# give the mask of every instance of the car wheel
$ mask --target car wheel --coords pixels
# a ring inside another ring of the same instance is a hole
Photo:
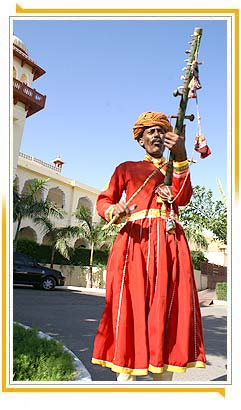
[[[54,278],[52,277],[46,277],[43,281],[41,285],[42,289],[45,290],[53,290],[55,287],[56,286],[56,282]]]

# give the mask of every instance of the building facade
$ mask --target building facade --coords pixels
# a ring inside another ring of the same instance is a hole
[[[15,182],[18,188],[18,192],[21,194],[25,192],[34,179],[47,179],[46,188],[39,193],[40,199],[51,201],[57,206],[65,211],[65,215],[64,219],[52,219],[56,227],[62,227],[70,225],[74,226],[79,224],[76,218],[73,214],[81,205],[85,205],[90,211],[93,217],[93,221],[98,221],[99,217],[95,211],[95,205],[97,197],[100,191],[92,187],[82,184],[77,181],[69,179],[61,175],[61,167],[59,165],[59,161],[55,161],[54,165],[44,162],[39,159],[27,155],[20,152],[16,173]],[[48,244],[48,236],[43,234],[41,230],[29,217],[22,220],[21,227],[19,234],[19,238],[27,238],[35,241],[41,244]],[[83,239],[79,239],[72,244],[75,247],[87,247],[88,243]],[[13,236],[15,233],[17,224],[15,222]]]
[[[34,88],[32,88],[32,83],[46,72],[34,61],[29,56],[27,48],[21,39],[13,35],[13,111],[12,148],[12,160],[13,178],[15,177],[20,149],[26,118],[38,112],[44,108],[46,99],[46,96],[41,94]]]
[[[95,212],[95,203],[99,191],[96,189],[64,177],[61,173],[63,162],[61,158],[56,158],[52,164],[44,162],[40,159],[28,155],[20,152],[25,122],[27,118],[41,111],[45,106],[46,97],[31,86],[36,79],[45,74],[45,70],[38,65],[30,56],[27,48],[23,41],[14,35],[13,40],[13,103],[12,117],[13,119],[12,126],[12,165],[13,179],[18,188],[19,194],[23,194],[34,179],[48,179],[45,189],[39,193],[41,199],[50,201],[54,203],[65,211],[65,215],[64,219],[57,219],[53,221],[56,227],[72,226],[77,224],[77,220],[73,214],[81,205],[85,205],[90,211],[93,219],[96,222],[99,218]],[[48,244],[48,237],[42,233],[41,229],[30,218],[22,220],[19,238],[27,238],[35,241],[41,244]],[[79,239],[72,245],[85,247],[89,244],[83,239]],[[13,237],[15,236],[17,223],[13,223]]]

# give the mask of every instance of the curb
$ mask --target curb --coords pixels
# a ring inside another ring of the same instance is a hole
[[[77,373],[76,377],[71,381],[74,382],[79,382],[77,381],[86,382],[90,382],[92,381],[90,373],[87,370],[83,364],[75,354],[65,346],[63,344],[63,349],[73,356]],[[49,340],[53,340],[57,341],[57,340],[39,330],[38,334],[40,338],[44,338]],[[25,328],[26,329],[33,329],[29,326],[23,325],[22,323],[13,321],[15,322],[12,322],[21,326]]]
[[[223,300],[214,299],[213,302],[214,305],[218,305],[227,306],[227,301]]]
[[[56,286],[56,289],[61,290],[73,290],[86,293],[93,294],[97,294],[103,296],[105,296],[106,292],[106,289],[102,288],[90,288],[75,286]]]

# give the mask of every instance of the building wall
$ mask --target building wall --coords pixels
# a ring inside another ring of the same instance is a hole
[[[77,219],[72,214],[78,208],[79,203],[83,202],[89,205],[94,221],[100,220],[95,211],[95,205],[97,197],[100,191],[92,187],[82,184],[77,181],[71,180],[63,176],[58,172],[54,170],[55,167],[49,164],[44,165],[45,163],[42,164],[30,159],[24,158],[20,155],[19,157],[17,171],[17,182],[20,194],[25,189],[27,184],[36,178],[40,179],[49,178],[49,180],[46,184],[46,189],[42,192],[41,196],[43,200],[49,199],[54,202],[56,198],[56,202],[57,206],[62,207],[66,213],[64,219],[55,219],[54,222],[57,227],[60,227],[70,225],[77,225]],[[21,229],[28,227],[33,230],[36,236],[38,244],[43,242],[44,235],[39,227],[30,219],[25,218],[22,222]],[[17,223],[15,223],[13,227],[13,236],[15,235]]]
[[[202,249],[204,255],[208,260],[211,264],[212,263],[223,266],[227,266],[227,247],[221,242],[217,240],[214,240],[211,236],[205,235],[205,237],[208,243],[208,247],[206,251]],[[200,249],[191,241],[189,241],[189,246],[191,250],[195,250]]]
[[[13,180],[15,176],[17,171],[17,167],[18,159],[21,143],[27,112],[26,110],[25,112],[25,105],[20,102],[19,102],[13,106],[13,125],[11,147],[12,145],[12,167],[11,167],[13,174],[13,179],[12,177]]]
[[[12,144],[11,144],[13,148],[12,153],[12,160],[13,178],[15,177],[17,169],[17,165],[18,159],[21,143],[27,112],[23,103],[17,102],[18,103],[13,105],[13,115]],[[30,88],[32,83],[33,77],[32,68],[26,64],[21,67],[21,60],[15,56],[13,58],[13,77],[20,81],[25,82]]]
[[[19,101],[15,104],[13,104],[12,117],[13,120],[11,133],[12,137],[11,143],[12,149],[11,165],[12,165],[11,169],[13,170],[12,179],[15,177],[17,170],[18,157],[19,155],[22,137],[27,114],[27,110],[25,109],[25,105]],[[33,82],[34,74],[32,67],[25,61],[23,65],[22,60],[15,55],[13,55],[13,67],[12,72],[13,78],[15,78],[29,87],[31,87]],[[22,44],[17,44],[20,46]]]
[[[20,59],[15,56],[13,58],[13,77],[20,81],[25,83],[26,84],[30,87],[31,87],[33,80],[33,76],[34,76],[32,72],[32,67],[30,66],[26,63],[22,66],[21,63],[22,63]]]

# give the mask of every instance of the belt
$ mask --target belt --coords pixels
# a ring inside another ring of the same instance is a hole
[[[130,215],[127,220],[130,221],[147,218],[159,218],[159,217],[163,218],[167,218],[168,216],[166,210],[149,208],[151,209],[137,211],[139,212],[135,212]],[[175,220],[178,221],[178,217],[179,216],[175,215]]]

